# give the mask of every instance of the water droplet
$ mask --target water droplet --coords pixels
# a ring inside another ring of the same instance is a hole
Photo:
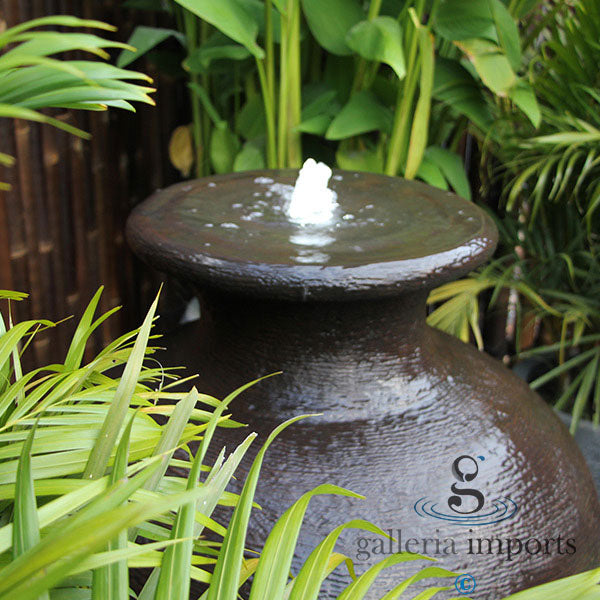
[[[263,217],[263,213],[260,211],[253,211],[246,215],[242,215],[240,218],[245,221],[251,221],[257,219],[259,219]]]
[[[254,179],[254,182],[258,184],[271,184],[275,182],[272,178],[266,177],[261,176]]]

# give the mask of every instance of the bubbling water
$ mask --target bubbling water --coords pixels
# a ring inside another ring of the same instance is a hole
[[[305,162],[300,171],[293,190],[291,200],[286,211],[288,218],[295,223],[301,225],[325,225],[333,222],[335,210],[338,206],[336,192],[327,187],[332,174],[332,169],[322,162],[317,162],[310,157]]]

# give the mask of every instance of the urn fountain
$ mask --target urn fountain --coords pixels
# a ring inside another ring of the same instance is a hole
[[[275,521],[301,494],[321,483],[334,483],[365,495],[365,500],[323,496],[313,500],[300,540],[301,559],[333,528],[349,518],[366,518],[392,534],[393,541],[349,530],[338,547],[361,568],[400,550],[437,557],[440,566],[466,575],[456,581],[457,589],[475,600],[498,600],[509,593],[597,566],[600,562],[600,506],[590,473],[577,446],[553,411],[523,382],[490,356],[426,324],[425,300],[431,288],[464,275],[491,256],[498,236],[493,222],[479,207],[450,193],[417,182],[366,173],[335,171],[327,187],[328,172],[320,170],[321,186],[301,180],[294,193],[297,170],[270,170],[217,176],[179,184],[157,193],[134,210],[128,222],[128,240],[137,254],[154,267],[192,283],[201,298],[201,319],[170,342],[171,360],[181,362],[200,374],[198,388],[219,397],[260,376],[281,371],[244,392],[233,409],[236,419],[247,424],[264,438],[281,421],[306,412],[323,414],[287,429],[270,449],[255,498],[262,508],[252,519],[248,545],[258,550]],[[416,567],[403,565],[383,571],[371,596],[377,599]],[[348,581],[340,569],[327,580],[321,598],[334,598]],[[222,439],[230,447],[247,433],[229,429]]]

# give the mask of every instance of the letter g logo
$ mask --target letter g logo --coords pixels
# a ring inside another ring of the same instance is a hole
[[[459,487],[457,483],[451,485],[451,490],[455,495],[448,497],[448,506],[453,512],[461,514],[472,514],[482,510],[484,503],[484,497],[482,493],[475,489],[464,487]],[[452,472],[455,478],[460,482],[469,482],[474,480],[478,474],[478,467],[477,460],[470,456],[466,455],[462,455],[453,462],[452,468]],[[463,497],[471,497],[475,499],[476,503],[475,509],[467,510],[458,510],[463,504]]]

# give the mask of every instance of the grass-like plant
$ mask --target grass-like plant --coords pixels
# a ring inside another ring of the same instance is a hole
[[[300,531],[311,498],[324,494],[361,498],[349,490],[325,484],[303,495],[282,515],[270,533],[259,556],[245,554],[246,534],[261,468],[268,447],[279,433],[303,417],[292,418],[275,429],[260,449],[248,473],[240,497],[228,493],[225,488],[256,435],[252,434],[226,458],[224,448],[210,466],[206,461],[207,451],[217,426],[239,426],[226,413],[232,400],[250,384],[244,386],[221,401],[193,390],[188,393],[170,391],[169,371],[144,365],[156,305],[155,301],[140,329],[118,338],[87,364],[82,363],[84,347],[93,330],[114,311],[93,319],[101,291],[97,293],[81,319],[64,362],[22,374],[19,357],[22,341],[26,344],[34,332],[53,323],[41,320],[10,324],[0,334],[0,362],[2,369],[0,447],[0,597],[7,600],[68,599],[128,600],[134,594],[129,588],[130,568],[145,567],[153,569],[137,598],[141,600],[180,600],[189,597],[191,580],[204,584],[203,600],[237,600],[240,586],[252,576],[249,600],[316,600],[326,577],[345,562],[353,579],[337,600],[362,600],[382,570],[402,562],[432,561],[426,557],[408,553],[391,555],[356,577],[350,559],[334,551],[340,533],[352,527],[385,536],[382,530],[364,519],[342,523],[321,541],[292,578],[290,569]],[[509,600],[598,600],[600,569],[511,596]],[[399,599],[414,583],[436,580],[414,599],[427,600],[452,588],[456,574],[431,563],[392,588],[381,600]],[[236,506],[226,527],[211,519],[217,504]],[[171,477],[168,466],[188,470],[188,477]],[[222,538],[222,542],[210,541],[201,535],[206,528]],[[176,448],[186,450],[191,442],[196,446],[196,454],[175,455]],[[24,295],[2,291],[1,296],[16,302]],[[161,426],[154,417],[168,418]]]
[[[600,8],[595,0],[577,0],[571,3],[555,2],[544,12],[534,13],[527,23],[525,43],[530,79],[541,108],[542,120],[538,129],[505,103],[497,104],[495,125],[487,132],[488,148],[499,173],[495,180],[502,185],[501,207],[495,215],[501,235],[497,262],[464,281],[449,284],[434,292],[429,300],[433,303],[444,302],[430,317],[433,323],[468,340],[472,334],[483,347],[479,310],[482,296],[496,309],[500,298],[507,304],[509,350],[517,360],[535,357],[539,365],[546,364],[546,372],[531,382],[535,390],[550,383],[554,388],[553,400],[556,408],[572,412],[572,432],[582,417],[592,418],[596,424],[600,423],[600,270],[597,209],[600,204],[600,162],[598,155],[600,116],[600,82],[597,66],[600,56],[597,40],[600,33]]]
[[[89,33],[40,29],[45,27],[84,28],[114,31],[114,27],[102,22],[63,15],[57,15],[31,20],[7,29],[0,33],[0,117],[24,119],[48,124],[82,137],[88,137],[87,133],[76,127],[39,110],[46,108],[61,108],[99,111],[112,107],[135,111],[132,102],[154,103],[149,93],[154,92],[153,88],[129,80],[151,83],[151,78],[141,73],[117,68],[113,65],[97,60],[66,60],[55,57],[61,53],[77,51],[92,54],[104,60],[108,58],[107,49],[115,48],[126,49],[131,47],[121,42],[114,41]],[[13,165],[13,157],[0,152],[0,164]],[[7,184],[0,183],[0,189],[7,189]]]
[[[0,341],[1,388],[0,395],[0,595],[3,599],[82,598],[123,600],[130,597],[129,568],[154,567],[138,598],[145,599],[186,598],[192,579],[208,585],[204,597],[211,599],[236,598],[240,584],[254,574],[251,598],[316,598],[323,581],[332,570],[349,559],[333,551],[338,536],[347,528],[361,528],[382,536],[385,532],[366,521],[352,521],[337,528],[317,547],[293,581],[288,576],[302,520],[311,498],[319,494],[358,495],[336,486],[322,485],[300,498],[282,517],[269,536],[260,558],[244,559],[245,538],[262,461],[269,445],[281,431],[301,417],[285,422],[274,431],[256,456],[239,499],[224,489],[256,435],[252,434],[226,458],[224,448],[211,466],[205,464],[206,453],[217,426],[239,426],[225,413],[230,403],[248,384],[221,401],[193,390],[188,393],[170,391],[173,375],[160,367],[144,366],[157,301],[153,304],[140,329],[118,338],[86,365],[82,361],[87,340],[93,332],[114,310],[94,319],[101,289],[90,303],[77,328],[64,362],[22,373],[20,358],[22,349],[41,328],[53,326],[49,321],[35,320],[3,326]],[[389,558],[354,581],[344,597],[361,598],[381,569],[400,562],[426,558],[405,554]],[[217,504],[237,506],[226,529],[210,518]],[[449,577],[455,574],[430,566],[402,584],[403,588],[426,577]],[[205,539],[201,534],[207,528],[223,538],[222,544]],[[170,466],[188,470],[188,478],[171,476],[166,470]],[[187,448],[190,443],[196,444],[196,454],[174,455],[176,448]],[[1,291],[0,297],[17,302],[24,295]],[[154,417],[168,418],[162,426]],[[195,407],[201,402],[208,410]]]

